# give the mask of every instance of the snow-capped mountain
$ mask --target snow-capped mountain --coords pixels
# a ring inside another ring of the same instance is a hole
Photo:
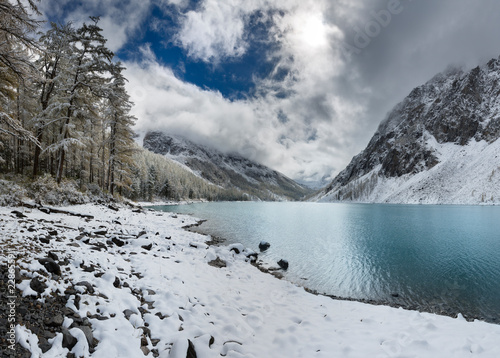
[[[143,140],[143,147],[155,153],[160,154],[180,163],[197,175],[207,181],[225,189],[234,189],[248,194],[251,199],[270,200],[300,200],[311,191],[280,173],[236,154],[225,154],[213,148],[194,143],[180,136],[175,136],[159,132],[147,132]]]
[[[321,201],[344,201],[367,202],[455,204],[500,203],[500,59],[495,59],[468,72],[455,68],[451,68],[435,77],[425,84],[416,88],[387,115],[364,151],[354,157],[348,166],[315,199]]]

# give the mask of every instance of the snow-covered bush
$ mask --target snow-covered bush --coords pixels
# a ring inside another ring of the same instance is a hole
[[[22,201],[27,195],[26,190],[22,187],[11,181],[7,180],[0,180],[0,206],[14,206],[19,205]]]
[[[67,180],[63,181],[58,185],[53,177],[47,174],[38,178],[30,185],[28,195],[40,204],[53,205],[62,205],[81,204],[89,202],[90,200],[87,195],[85,195],[77,189],[77,184],[73,181]]]

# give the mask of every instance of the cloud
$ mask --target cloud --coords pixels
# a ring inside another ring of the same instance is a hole
[[[102,28],[104,37],[108,39],[107,46],[113,51],[118,51],[125,45],[130,37],[136,32],[140,30],[140,26],[145,20],[150,11],[153,0],[142,0],[138,1],[132,0],[125,1],[119,0],[89,0],[77,2],[66,0],[41,1],[40,5],[40,10],[51,18],[60,21],[71,22],[78,26],[85,22],[89,22],[89,16],[99,16],[101,19],[99,24]]]
[[[500,24],[495,17],[500,11],[500,3],[496,0],[483,0],[480,6],[469,0],[400,0],[246,0],[202,0],[194,4],[186,0],[130,0],[123,3],[116,0],[98,1],[90,0],[75,7],[68,16],[82,17],[94,9],[102,9],[102,24],[113,48],[121,48],[135,31],[139,31],[152,6],[158,6],[177,22],[173,25],[158,19],[148,19],[148,24],[160,21],[153,27],[165,33],[165,43],[175,44],[184,50],[188,61],[201,62],[223,69],[227,63],[245,61],[256,48],[262,49],[260,60],[271,66],[268,73],[255,74],[253,78],[254,90],[243,99],[227,99],[216,90],[203,89],[181,80],[148,50],[143,50],[143,59],[127,63],[128,89],[135,104],[134,113],[139,118],[138,129],[165,129],[217,147],[222,150],[239,152],[298,179],[320,179],[324,174],[333,175],[343,169],[354,155],[363,149],[388,111],[415,87],[425,82],[450,64],[459,62],[470,68],[498,56],[500,51]]]

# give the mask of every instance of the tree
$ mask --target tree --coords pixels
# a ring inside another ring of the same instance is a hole
[[[101,35],[102,29],[97,25],[99,18],[95,17],[91,17],[93,24],[83,24],[81,28],[77,29],[71,41],[71,48],[72,54],[70,58],[68,75],[66,85],[63,89],[66,94],[64,104],[66,108],[62,121],[57,146],[54,147],[59,151],[56,178],[56,182],[59,184],[63,176],[64,165],[67,151],[71,146],[80,144],[80,139],[76,136],[71,136],[71,131],[74,127],[72,121],[77,114],[84,109],[86,96],[94,96],[103,98],[102,87],[106,80],[105,76],[109,69],[109,64],[114,56],[112,52],[105,47],[106,39]]]
[[[110,65],[112,77],[107,93],[108,105],[107,117],[109,123],[110,131],[108,143],[109,147],[108,180],[108,190],[113,196],[116,185],[121,188],[127,184],[122,179],[129,177],[131,172],[131,155],[133,151],[132,147],[134,142],[132,127],[135,122],[135,117],[130,115],[132,104],[125,88],[125,84],[126,80],[122,73],[124,67],[119,63]]]
[[[34,41],[29,34],[34,31],[38,25],[37,21],[31,18],[27,8],[29,8],[33,11],[38,12],[37,8],[33,0],[28,0],[28,7],[24,6],[22,1],[11,2],[7,0],[0,0],[0,125],[0,134],[6,135],[37,143],[34,137],[23,126],[18,117],[12,114],[7,107],[10,102],[15,100],[20,91],[20,87],[24,86],[24,79],[33,75],[34,68],[31,62],[30,53],[38,49]]]

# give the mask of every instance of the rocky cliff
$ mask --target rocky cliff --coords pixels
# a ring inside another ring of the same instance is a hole
[[[322,201],[338,201],[459,204],[500,203],[500,59],[493,59],[483,66],[477,67],[468,72],[457,68],[451,68],[435,77],[425,84],[415,89],[387,115],[364,151],[352,159],[349,165],[315,199]]]

